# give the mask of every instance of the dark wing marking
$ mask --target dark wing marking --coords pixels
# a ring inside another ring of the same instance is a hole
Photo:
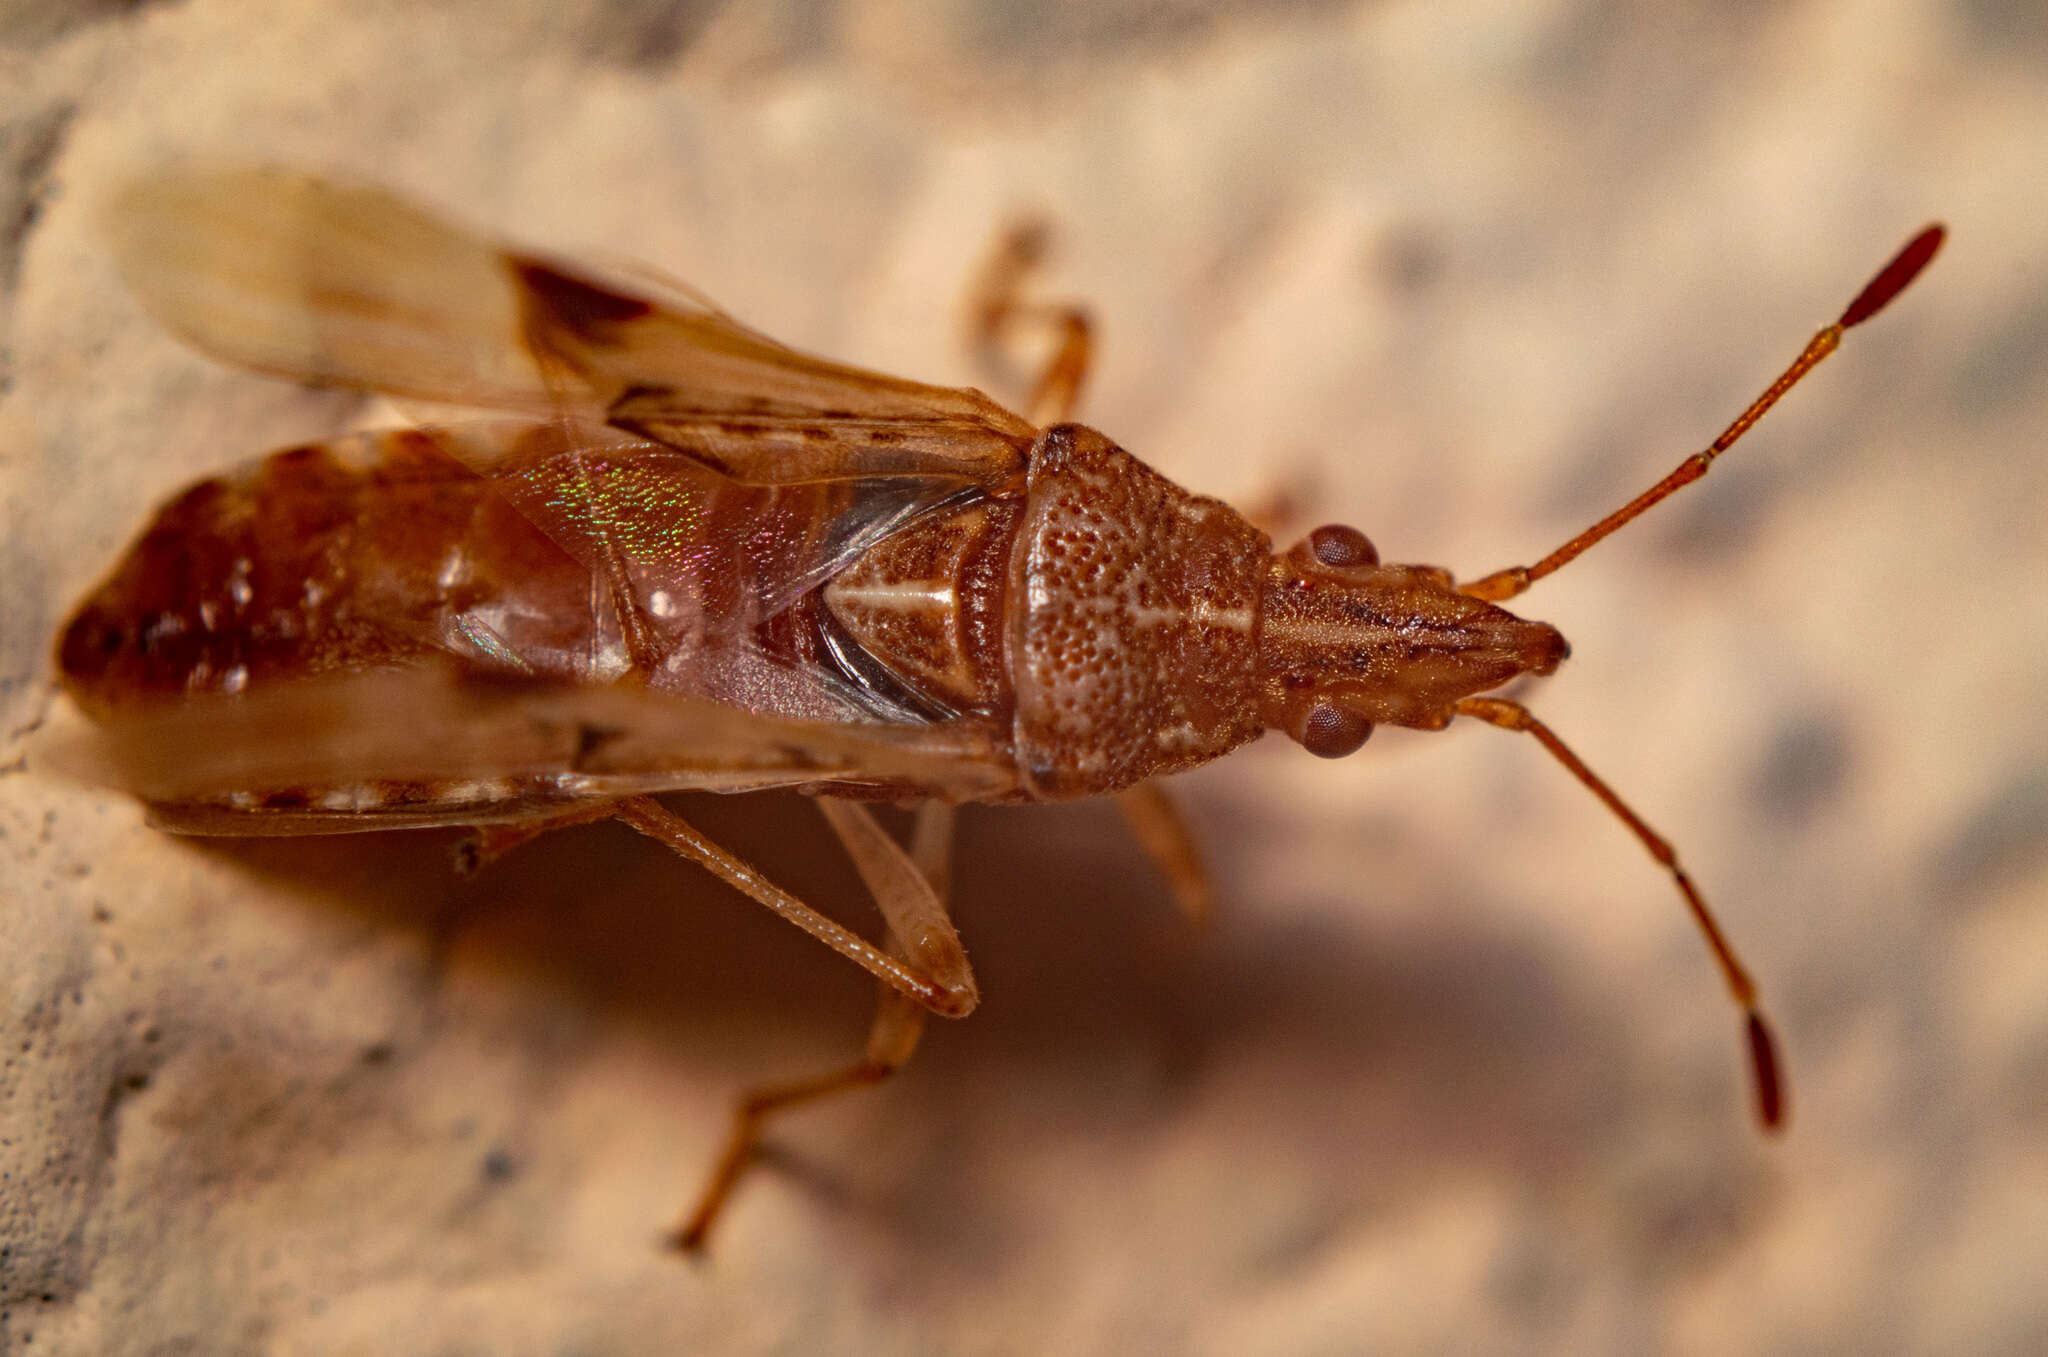
[[[223,361],[292,378],[373,389],[419,399],[609,423],[684,451],[738,481],[759,484],[883,476],[945,477],[994,488],[1015,484],[1036,430],[976,390],[919,384],[801,354],[765,338],[684,290],[621,282],[467,233],[381,190],[259,170],[179,175],[135,184],[113,202],[107,226],[125,277],[149,310],[193,345]]]

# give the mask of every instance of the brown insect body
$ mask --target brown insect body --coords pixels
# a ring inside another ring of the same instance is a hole
[[[674,451],[600,435],[570,440],[558,426],[482,426],[373,434],[276,453],[234,476],[202,482],[170,503],[64,630],[59,666],[75,698],[98,713],[146,702],[235,694],[302,679],[417,664],[456,664],[475,677],[563,684],[639,683],[656,692],[688,693],[801,720],[856,718],[864,694],[811,670],[822,653],[818,633],[787,618],[844,561],[940,496],[897,481],[741,487]],[[626,582],[618,593],[603,587],[607,564]]]
[[[743,487],[660,445],[565,436],[557,425],[405,430],[280,451],[234,477],[206,480],[170,502],[62,632],[58,664],[67,691],[94,714],[370,670],[453,663],[472,678],[562,684],[633,684],[793,720],[968,724],[1014,760],[1016,781],[1001,800],[1098,796],[1212,760],[1276,725],[1313,746],[1312,714],[1332,705],[1359,721],[1442,727],[1455,700],[1530,669],[1548,673],[1563,652],[1555,631],[1458,594],[1440,570],[1324,562],[1307,543],[1276,559],[1266,536],[1221,502],[1187,493],[1090,428],[1056,425],[1034,444],[1016,494],[951,493],[891,479]],[[450,799],[429,779],[401,787],[236,788],[273,806],[353,818],[382,807],[420,811]],[[445,770],[463,815],[497,818],[567,799],[530,780],[505,788],[505,805],[480,799],[466,769]],[[631,582],[618,595],[602,586],[607,559]],[[943,798],[951,787],[889,788]]]
[[[479,826],[479,860],[555,826],[614,816],[677,850],[875,974],[884,993],[863,1059],[835,1073],[751,1093],[680,1243],[700,1244],[775,1111],[886,1076],[910,1056],[926,1012],[963,1016],[979,996],[945,906],[950,805],[1115,794],[1192,913],[1208,896],[1191,837],[1147,780],[1197,766],[1276,728],[1323,757],[1352,753],[1379,723],[1439,730],[1460,714],[1531,735],[1613,811],[1668,873],[1704,934],[1743,1020],[1765,1125],[1784,1119],[1776,1052],[1751,982],[1671,848],[1530,711],[1484,693],[1523,673],[1551,674],[1568,650],[1558,631],[1497,607],[1700,475],[1802,376],[1910,282],[1942,243],[1939,226],[1918,235],[1711,446],[1545,558],[1460,585],[1437,567],[1386,565],[1356,529],[1323,526],[1284,552],[1229,506],[1178,487],[1090,428],[1062,422],[1086,364],[1087,324],[1079,312],[1053,311],[1066,336],[1035,397],[1043,428],[971,390],[924,386],[798,354],[749,331],[695,295],[616,286],[454,229],[386,194],[258,171],[145,183],[120,204],[115,243],[144,302],[201,349],[256,370],[514,413],[514,421],[363,435],[282,452],[172,500],[60,634],[60,681],[105,733],[94,773],[135,793],[167,828],[215,834],[335,833],[430,824]],[[811,790],[885,915],[880,947],[799,901],[702,836],[649,794],[687,788],[734,792],[780,786]],[[986,340],[1024,313],[1013,295],[1037,244],[1020,235],[991,268],[977,322]],[[854,802],[880,797],[922,803],[908,850]]]

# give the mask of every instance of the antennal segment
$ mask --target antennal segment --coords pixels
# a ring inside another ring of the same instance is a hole
[[[1491,697],[1468,697],[1456,703],[1456,711],[1502,728],[1532,735],[1545,749],[1619,818],[1671,877],[1708,944],[1733,1001],[1743,1012],[1746,1039],[1755,1083],[1759,1121],[1767,1131],[1781,1130],[1786,1118],[1784,1087],[1774,1038],[1764,1018],[1754,984],[1669,842],[1660,836],[1542,722],[1518,703]]]
[[[1532,566],[1513,566],[1460,586],[1460,593],[1494,603],[1517,596],[1537,580],[1554,572],[1667,497],[1704,476],[1711,462],[1744,436],[1781,397],[1838,347],[1844,331],[1875,316],[1925,268],[1942,244],[1946,229],[1937,223],[1922,230],[1863,288],[1837,321],[1818,332],[1786,370],[1704,450],[1689,457],[1647,491],[1576,536]]]

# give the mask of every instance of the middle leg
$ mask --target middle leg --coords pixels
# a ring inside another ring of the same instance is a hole
[[[927,1009],[884,980],[878,985],[878,1001],[862,1057],[850,1065],[808,1078],[757,1087],[743,1095],[736,1106],[727,1140],[695,1205],[672,1239],[685,1252],[699,1252],[732,1192],[758,1154],[765,1126],[771,1119],[797,1107],[883,1081],[908,1061],[921,1040]],[[856,867],[890,920],[886,951],[899,958],[906,950],[899,928],[915,929],[928,907],[921,898],[905,904],[905,895],[935,899],[942,914],[950,876],[949,865],[954,809],[938,803],[927,803],[919,810],[912,848],[908,854],[885,833],[866,810],[852,803],[822,800],[818,804],[855,861]],[[904,875],[913,873],[921,887]],[[958,963],[965,970],[964,952]]]
[[[1165,879],[1183,915],[1196,928],[1207,926],[1213,914],[1214,891],[1197,845],[1181,811],[1169,794],[1155,782],[1142,782],[1115,795],[1116,802],[1134,836]]]

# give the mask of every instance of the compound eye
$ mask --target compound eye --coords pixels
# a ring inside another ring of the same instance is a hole
[[[1303,723],[1299,741],[1308,752],[1321,758],[1340,758],[1350,755],[1362,746],[1373,730],[1372,722],[1328,702],[1322,702],[1310,709]]]
[[[1319,564],[1333,568],[1345,568],[1378,565],[1378,553],[1368,538],[1358,530],[1344,525],[1327,525],[1314,529],[1307,539],[1310,552]]]

